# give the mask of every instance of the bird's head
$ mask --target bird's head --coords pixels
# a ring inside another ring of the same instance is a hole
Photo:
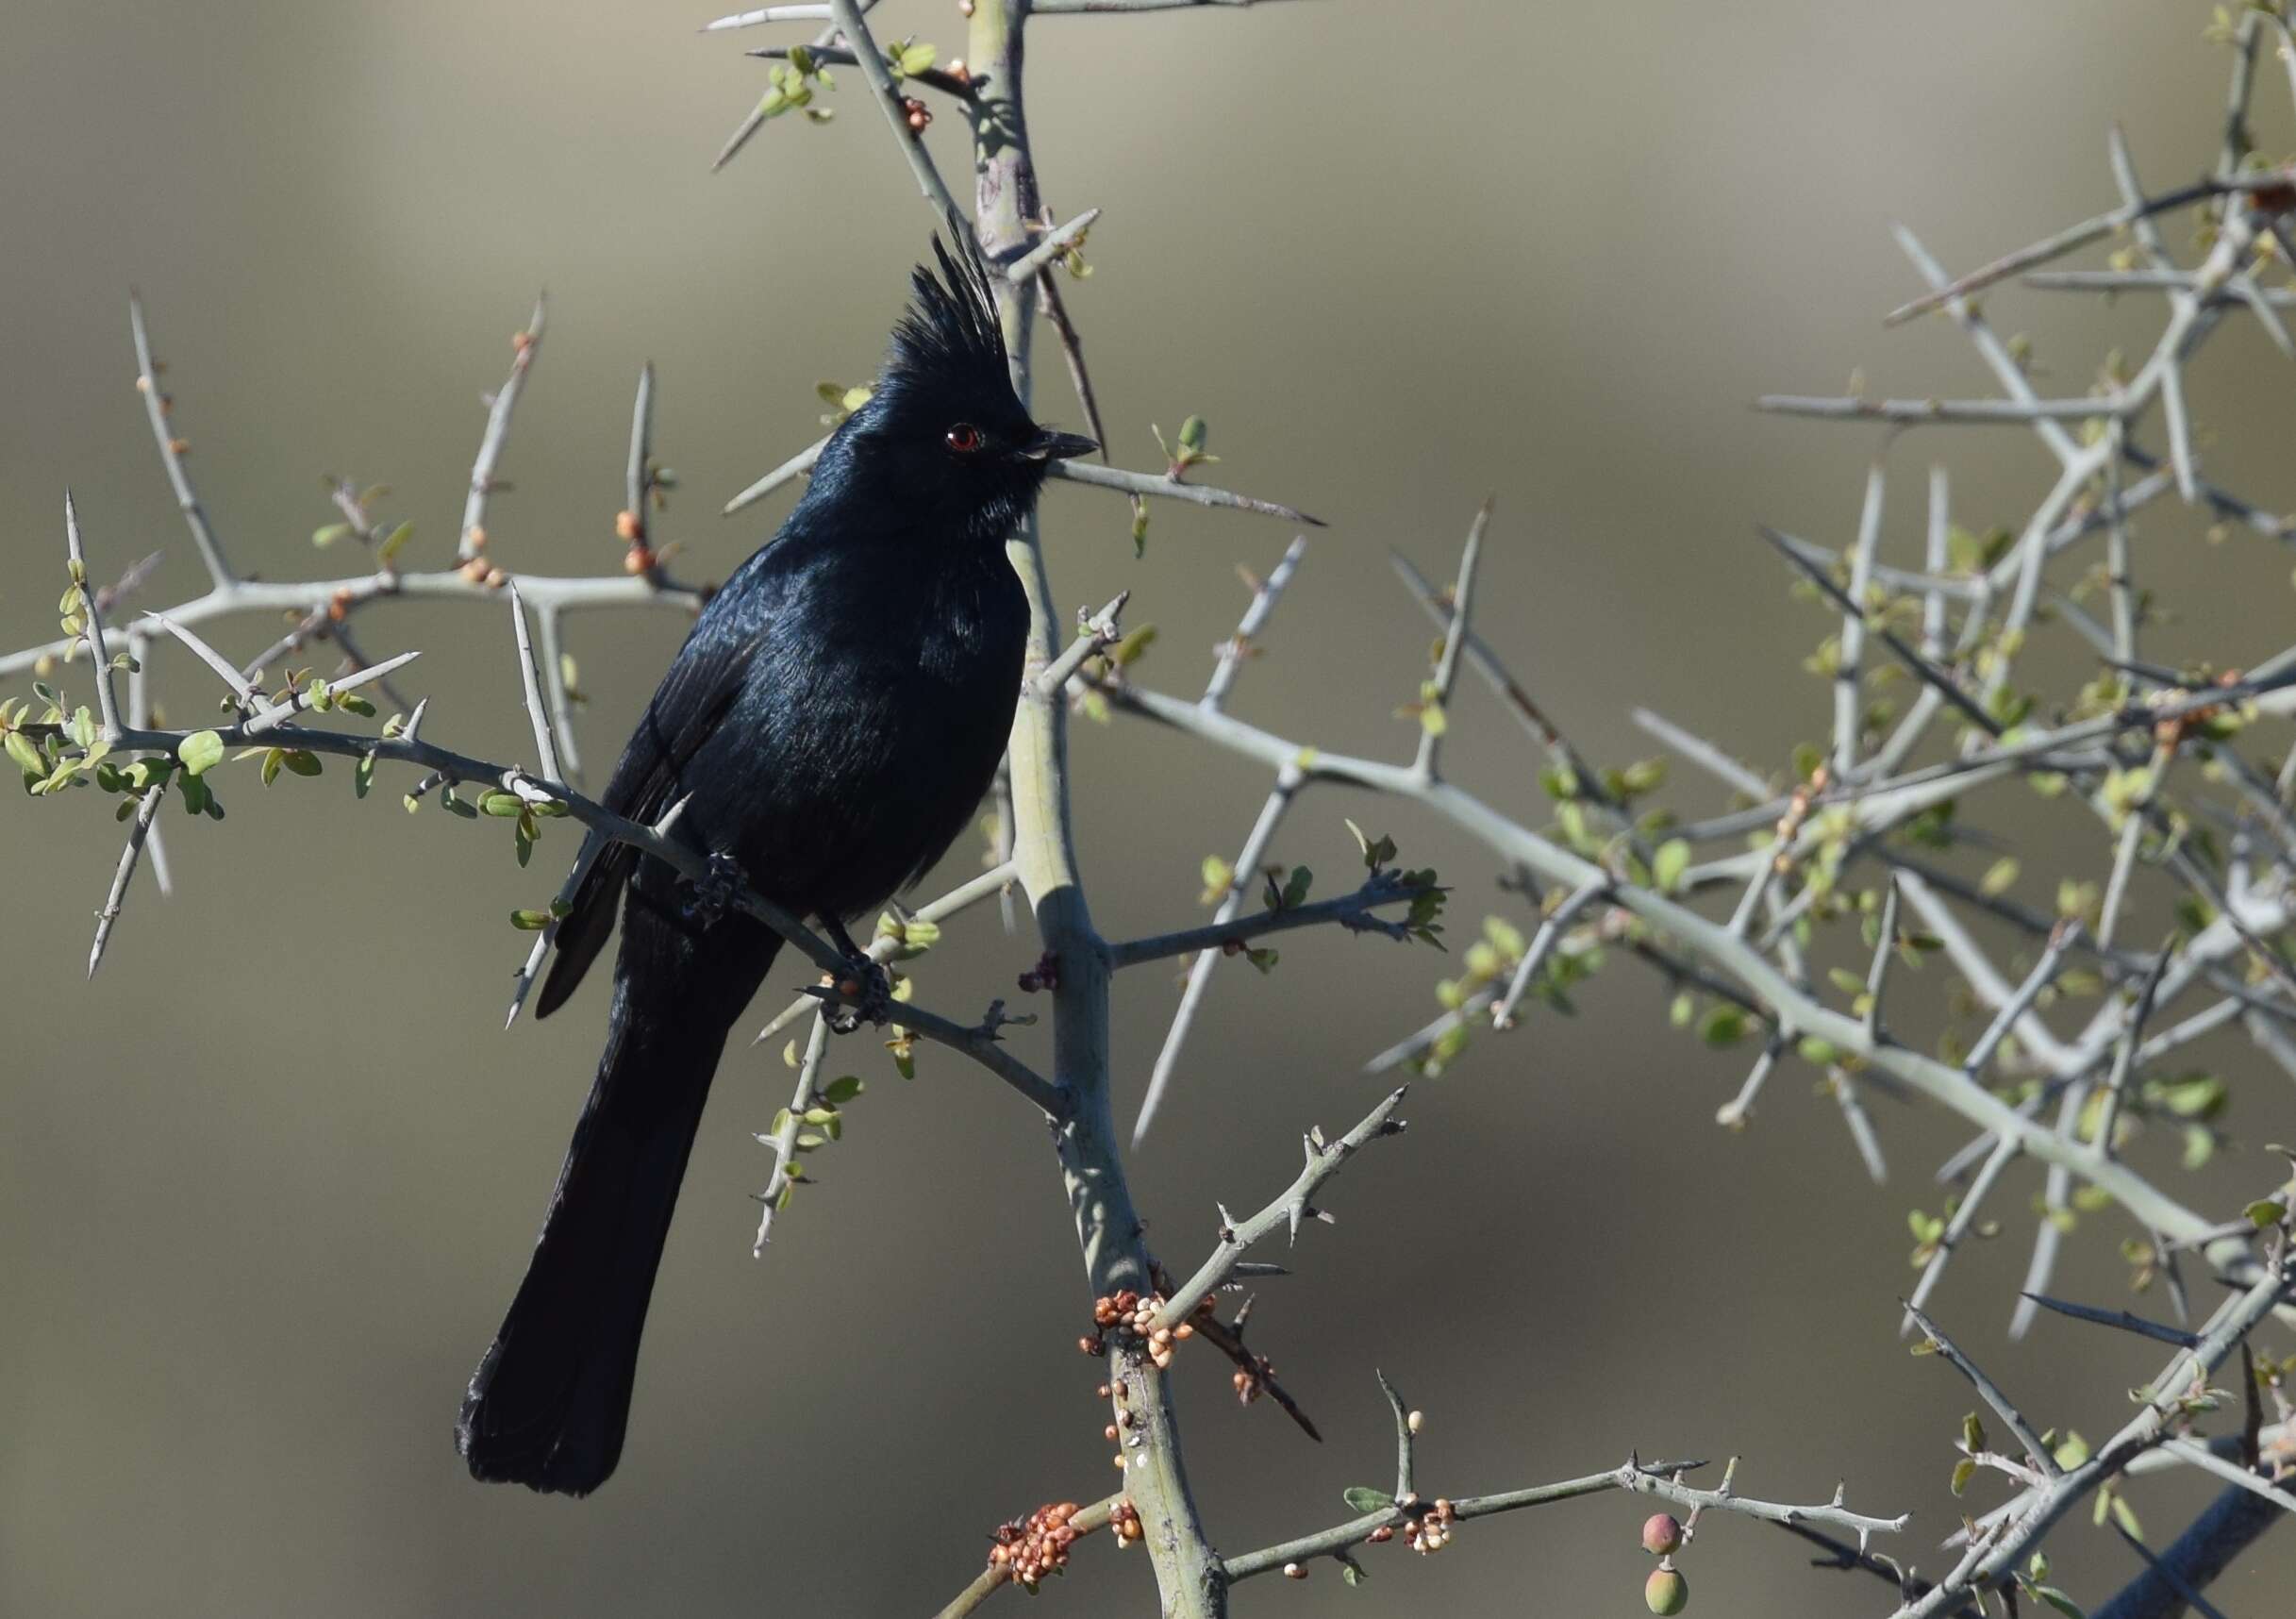
[[[890,349],[869,399],[839,431],[814,476],[864,484],[900,501],[923,528],[960,533],[980,543],[1002,542],[1028,513],[1053,460],[1096,450],[1092,440],[1040,426],[1014,393],[989,269],[953,218],[954,252],[937,235],[933,244],[940,274],[923,265],[913,270],[913,303],[894,330]]]

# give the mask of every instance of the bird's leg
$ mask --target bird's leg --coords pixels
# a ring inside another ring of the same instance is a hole
[[[890,1020],[892,1006],[890,979],[888,971],[853,940],[840,917],[824,915],[820,920],[847,960],[847,972],[837,987],[847,1002],[831,1016],[832,1030],[840,1034],[852,1033],[865,1021],[881,1026]]]
[[[734,904],[745,881],[738,861],[729,854],[714,851],[708,857],[708,871],[706,877],[689,882],[692,896],[685,906],[685,915],[706,928],[715,924]]]

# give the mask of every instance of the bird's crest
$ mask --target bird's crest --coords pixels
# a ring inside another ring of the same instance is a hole
[[[932,241],[940,276],[921,264],[912,271],[913,303],[894,329],[893,358],[896,368],[921,374],[938,373],[957,379],[1005,378],[1007,358],[991,287],[990,273],[961,222],[951,214],[949,233],[957,244],[953,253],[938,232]]]

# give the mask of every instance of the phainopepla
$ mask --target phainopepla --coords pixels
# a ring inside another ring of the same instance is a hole
[[[650,823],[686,800],[673,834],[734,861],[758,892],[821,923],[854,955],[844,922],[873,910],[933,864],[970,820],[1006,746],[1022,676],[1029,611],[1003,543],[1033,508],[1051,460],[1097,448],[1089,439],[1039,427],[1014,393],[987,268],[954,218],[955,252],[933,242],[940,277],[922,266],[872,396],[827,441],[806,492],[773,541],[747,559],[702,611],[620,759],[603,802],[625,817]],[[564,1004],[624,911],[607,1043],[524,1281],[471,1383],[458,1424],[458,1444],[474,1477],[581,1495],[608,1477],[621,1454],[648,1299],[708,1088],[727,1036],[774,960],[782,940],[745,913],[718,914],[666,865],[618,843],[599,851],[557,934],[557,957],[536,1002],[541,1016]]]

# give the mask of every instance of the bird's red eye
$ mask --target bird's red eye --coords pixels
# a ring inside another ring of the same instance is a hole
[[[982,446],[983,437],[979,429],[969,423],[959,423],[950,427],[944,436],[945,444],[953,451],[968,454],[976,451]]]

